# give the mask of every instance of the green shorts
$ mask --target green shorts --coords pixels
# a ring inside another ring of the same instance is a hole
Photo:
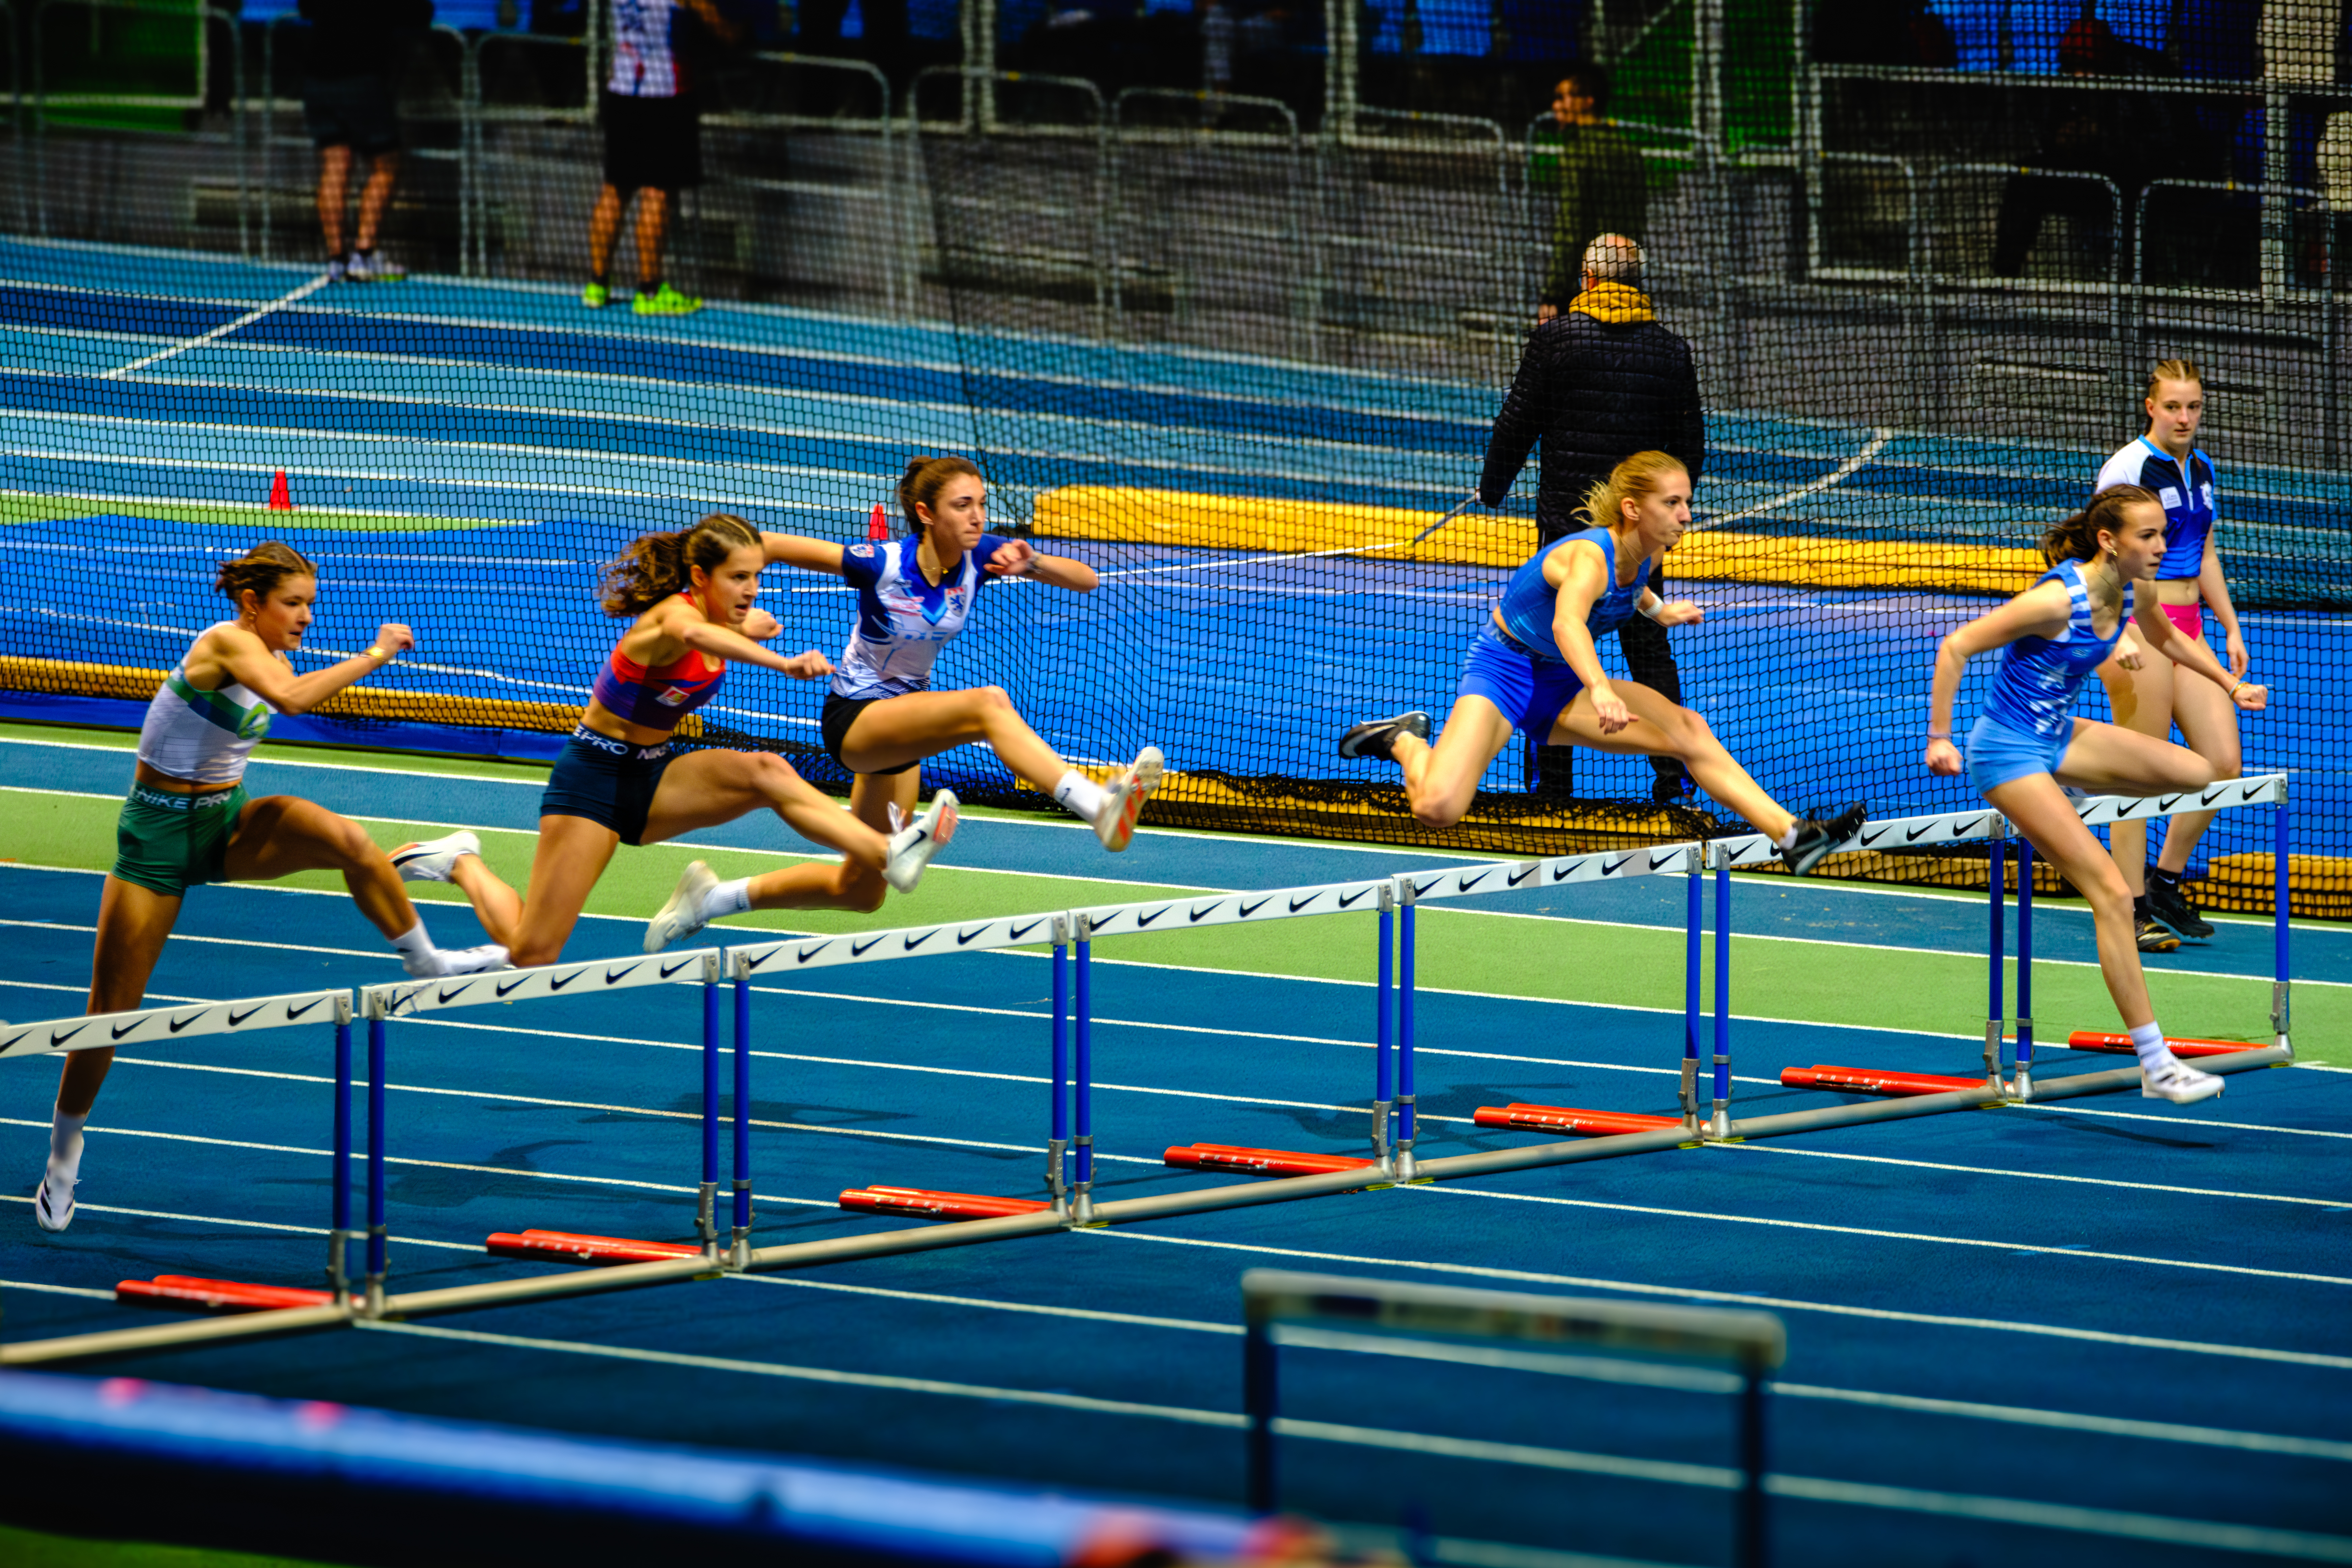
[[[167,897],[180,897],[188,887],[222,879],[226,849],[249,796],[241,783],[226,792],[190,796],[164,793],[133,783],[118,823],[118,857],[110,874]]]

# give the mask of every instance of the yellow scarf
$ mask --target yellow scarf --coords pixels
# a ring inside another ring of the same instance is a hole
[[[1585,313],[1604,323],[1618,324],[1655,321],[1655,313],[1647,297],[1639,289],[1622,283],[1602,282],[1579,294],[1568,308],[1571,311]]]

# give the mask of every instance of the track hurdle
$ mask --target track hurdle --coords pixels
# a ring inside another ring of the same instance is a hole
[[[1760,1568],[1767,1562],[1765,1377],[1785,1361],[1786,1336],[1780,1320],[1769,1313],[1574,1299],[1255,1268],[1244,1273],[1244,1405],[1247,1426],[1247,1506],[1263,1516],[1278,1505],[1276,1436],[1317,1435],[1317,1424],[1283,1420],[1278,1412],[1277,1350],[1284,1345],[1374,1354],[1414,1354],[1392,1336],[1420,1335],[1419,1353],[1474,1362],[1425,1336],[1504,1340],[1549,1347],[1552,1352],[1515,1355],[1514,1370],[1690,1391],[1736,1394],[1739,1401],[1736,1562],[1743,1568]],[[1609,1351],[1727,1364],[1729,1373],[1591,1354]],[[1308,1326],[1318,1322],[1345,1326],[1339,1331]],[[1601,1470],[1606,1462],[1577,1455]]]
[[[839,1202],[845,1210],[973,1222],[1045,1214],[1062,1217],[1085,1203],[1091,1174],[1091,1135],[1083,1095],[1078,1100],[1076,1145],[1079,1178],[1075,1195],[1066,1170],[1066,1152],[1073,1144],[1069,1002],[1073,917],[1061,911],[784,941],[728,948],[724,963],[735,991],[736,1098],[739,1109],[750,1105],[751,988],[755,976],[1050,943],[1052,950],[1052,1005],[1045,1200],[875,1184],[841,1193]],[[751,1218],[748,1110],[737,1119],[735,1208],[730,1262],[737,1268],[750,1267]],[[1076,1070],[1082,1081],[1090,1070],[1087,1028],[1079,1024]],[[1081,938],[1076,983],[1082,999],[1087,983]]]
[[[351,1305],[346,1246],[355,1237],[350,1225],[351,1120],[352,998],[349,990],[336,989],[84,1016],[0,1026],[0,1058],[29,1058],[93,1048],[109,1048],[216,1035],[245,1034],[329,1023],[333,1030],[332,1171],[327,1275],[329,1289],[324,1291],[179,1275],[122,1280],[117,1285],[116,1299],[126,1303],[239,1312],[300,1308],[347,1310]]]
[[[646,957],[598,960],[372,985],[360,993],[361,1011],[367,1024],[369,1131],[365,1292],[360,1310],[365,1316],[383,1315],[389,1263],[384,1213],[388,1025],[397,1019],[478,1005],[564,996],[575,998],[654,985],[700,983],[704,991],[702,1158],[698,1218],[701,1247],[540,1230],[493,1233],[484,1246],[493,1255],[549,1261],[624,1263],[718,1256],[713,1208],[716,1178],[719,949],[706,948],[665,952]]]
[[[1853,843],[1863,847],[1901,834],[1905,843],[1990,839],[1988,1005],[1981,1079],[1824,1066],[1783,1068],[1780,1080],[1786,1086],[1896,1096],[1933,1096],[1981,1087],[2007,1103],[2025,1103],[2035,1100],[2032,984],[2032,848],[1999,813],[1986,811],[1981,823],[1955,823],[1955,832],[1937,837],[1933,817],[1865,826]],[[2287,776],[2273,773],[2222,782],[2196,791],[2146,797],[2087,796],[2075,801],[2076,816],[2088,826],[2258,805],[2273,805],[2277,880],[2271,1016],[2273,1044],[2261,1060],[2244,1060],[2251,1047],[2242,1043],[2195,1040],[2183,1054],[2213,1058],[2224,1073],[2294,1060],[2288,1030],[2290,941],[2286,854],[2291,834]],[[2013,1060],[2005,1056],[2004,990],[2006,851],[2014,847],[2017,865],[2017,968]],[[2129,1036],[2076,1032],[2069,1037],[2069,1047],[2130,1053]]]

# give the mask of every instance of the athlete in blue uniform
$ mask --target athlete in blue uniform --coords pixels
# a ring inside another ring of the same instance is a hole
[[[755,605],[763,557],[760,533],[740,518],[720,512],[680,532],[641,535],[606,574],[603,608],[632,621],[595,678],[589,703],[551,772],[542,801],[539,839],[514,952],[519,963],[554,963],[618,844],[649,845],[771,809],[803,837],[845,853],[843,868],[805,863],[725,883],[696,860],[648,928],[644,951],[652,952],[698,931],[708,921],[751,909],[814,908],[871,910],[880,903],[883,884],[911,891],[933,854],[953,836],[957,802],[943,791],[929,815],[888,837],[846,815],[777,755],[714,748],[673,754],[669,738],[681,720],[717,696],[728,662],[746,662],[807,680],[831,674],[831,662],[814,650],[788,658],[761,646],[782,628]]]
[[[2133,484],[2157,496],[2167,518],[2166,551],[2155,572],[2154,596],[2185,641],[2203,641],[2203,605],[2210,605],[2225,635],[2225,658],[2232,678],[2243,679],[2250,661],[2215,544],[2215,479],[2212,462],[2195,444],[2204,405],[2200,372],[2192,361],[2168,360],[2155,366],[2144,404],[2150,423],[2145,435],[2114,455],[2099,471],[2097,489]],[[2219,779],[2240,776],[2242,754],[2236,714],[2220,691],[2202,680],[2179,680],[2173,659],[2156,659],[2128,670],[2111,660],[2099,670],[2119,725],[2163,740],[2177,721],[2185,743],[2212,764]],[[2110,849],[2135,900],[2135,925],[2141,951],[2172,951],[2180,938],[2209,939],[2214,929],[2199,916],[2181,884],[2194,849],[2213,819],[2211,812],[2170,818],[2159,858],[2148,863],[2147,823],[2116,823],[2110,831]]]
[[[1978,788],[2087,900],[2094,912],[2101,971],[2143,1065],[2143,1095],[2186,1103],[2221,1092],[2222,1079],[2183,1066],[2168,1050],[2154,1015],[2134,936],[2131,900],[2120,870],[2069,805],[2063,787],[2131,796],[2198,789],[2219,776],[2209,760],[2164,740],[2069,713],[2085,679],[2112,656],[2131,668],[2168,657],[2221,689],[2239,709],[2257,712],[2266,705],[2266,690],[2230,676],[2204,643],[2181,636],[2153,596],[2134,597],[2131,584],[2154,572],[2165,548],[2165,512],[2157,497],[2133,485],[2099,491],[2087,509],[2048,531],[2042,547],[2053,567],[2007,605],[1960,627],[1942,641],[1935,666],[1926,766],[1937,774],[1957,775],[1966,768]],[[1968,659],[1998,647],[2006,649],[1984,708],[1969,734],[1966,763],[1951,740],[1952,706]]]
[[[964,628],[982,586],[994,578],[1026,577],[1076,593],[1092,592],[1100,582],[1093,567],[986,531],[986,489],[978,469],[967,458],[914,458],[902,477],[898,495],[908,532],[898,540],[852,544],[774,533],[762,535],[767,560],[841,576],[857,592],[858,615],[824,707],[821,730],[827,752],[855,774],[851,808],[861,819],[880,825],[913,808],[922,760],[961,744],[984,743],[1015,773],[1093,826],[1105,848],[1117,852],[1129,847],[1142,805],[1160,782],[1164,763],[1159,747],[1145,746],[1133,763],[1100,784],[1073,769],[1031,729],[999,686],[943,691],[931,689],[931,670],[940,650]]]
[[[1702,718],[1638,682],[1612,682],[1602,670],[1593,644],[1638,613],[1665,626],[1696,625],[1704,613],[1690,601],[1664,602],[1646,587],[1652,567],[1680,538],[1690,519],[1691,481],[1677,458],[1652,450],[1629,457],[1588,494],[1582,513],[1596,525],[1552,542],[1518,568],[1470,647],[1454,706],[1438,742],[1430,744],[1428,714],[1414,711],[1355,726],[1339,742],[1342,757],[1381,757],[1402,764],[1413,816],[1428,827],[1451,827],[1467,812],[1484,773],[1517,730],[1542,743],[1680,759],[1703,791],[1773,837],[1790,869],[1802,874],[1861,828],[1864,809],[1856,804],[1829,823],[1798,818],[1780,805],[1733,759]]]

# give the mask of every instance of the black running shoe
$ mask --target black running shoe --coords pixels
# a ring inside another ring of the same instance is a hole
[[[1794,841],[1780,852],[1790,873],[1801,875],[1809,873],[1832,850],[1858,834],[1867,818],[1864,805],[1857,803],[1826,822],[1801,818],[1796,825]]]
[[[2169,952],[2177,951],[2181,945],[2180,939],[2154,919],[2144,913],[2135,913],[2135,929],[2137,950],[2143,952]]]
[[[2151,871],[2147,879],[2146,913],[2180,937],[2199,941],[2209,940],[2214,933],[2214,926],[2200,918],[2180,880],[2164,879]]]
[[[1401,735],[1410,733],[1426,742],[1430,731],[1429,715],[1425,711],[1414,710],[1380,721],[1368,721],[1352,727],[1339,741],[1338,750],[1342,758],[1354,759],[1368,757],[1391,761],[1393,742]]]
[[[1654,805],[1668,805],[1691,798],[1696,795],[1696,782],[1685,772],[1678,771],[1673,773],[1659,773],[1653,777],[1652,798]]]

